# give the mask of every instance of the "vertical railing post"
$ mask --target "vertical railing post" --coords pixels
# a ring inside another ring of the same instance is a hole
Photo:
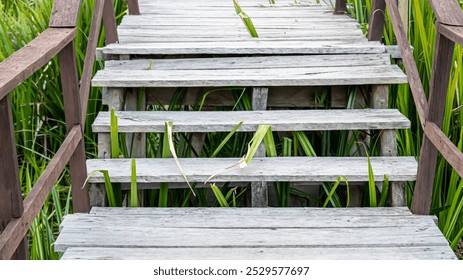
[[[385,13],[386,5],[385,0],[374,0],[372,7],[371,15],[370,19],[368,35],[368,40],[371,41],[382,41],[383,32],[384,28],[385,20]]]
[[[70,42],[58,55],[61,75],[62,87],[65,111],[66,127],[68,132],[76,125],[80,125],[82,130],[83,128],[81,120],[82,113],[81,102],[81,98],[79,94],[79,85],[74,44],[74,42]],[[90,207],[88,189],[84,184],[87,176],[85,147],[84,138],[82,139],[76,148],[69,162],[70,166],[74,212],[79,213],[84,213],[89,211]]]
[[[347,1],[345,0],[336,0],[335,4],[334,13],[335,14],[344,14],[346,12],[347,8]]]
[[[82,135],[84,134],[84,127],[82,119],[83,114],[82,101],[82,97],[79,92],[79,84],[74,43],[72,40],[58,55],[59,62],[66,122],[66,127],[68,132],[76,125],[81,125]],[[89,212],[90,208],[88,188],[84,183],[87,175],[86,164],[85,143],[83,137],[69,160],[72,189],[74,212],[79,213]],[[70,27],[76,27],[80,4],[80,0],[55,0],[50,25],[55,28]]]
[[[130,16],[131,15],[140,15],[140,12],[138,0],[127,0],[128,8]]]
[[[23,202],[18,171],[18,162],[15,142],[12,109],[10,102],[10,98],[8,95],[1,100],[0,101],[0,232],[3,230],[12,218],[18,218],[22,216],[23,212]],[[13,259],[28,259],[27,238],[26,237],[14,254]]]
[[[426,119],[426,123],[431,122],[441,128],[445,109],[446,97],[451,70],[454,47],[454,42],[444,36],[438,32],[436,40],[429,97],[429,107]],[[412,212],[415,214],[428,215],[430,212],[437,160],[438,150],[424,133],[420,156],[417,179],[412,205]]]

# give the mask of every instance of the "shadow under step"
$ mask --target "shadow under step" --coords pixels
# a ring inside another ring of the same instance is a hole
[[[334,182],[342,175],[350,182],[364,182],[369,180],[367,157],[280,157],[276,158],[254,158],[249,166],[242,168],[237,166],[229,168],[238,164],[241,158],[182,158],[178,160],[190,182],[206,182],[212,175],[216,175],[210,182],[260,182],[264,181],[271,182],[281,181],[298,182]],[[370,157],[373,170],[375,181],[379,182],[384,180],[384,175],[388,177],[389,181],[415,181],[417,172],[417,161],[412,157]],[[169,182],[186,182],[174,160],[175,159],[136,159],[137,182],[142,183]],[[112,182],[126,183],[131,182],[131,159],[95,159],[87,161],[87,170],[89,174],[96,170],[107,170]],[[89,183],[104,183],[103,176],[98,172],[91,176]]]

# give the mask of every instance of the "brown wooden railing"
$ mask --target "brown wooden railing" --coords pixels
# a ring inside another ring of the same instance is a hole
[[[49,27],[32,41],[5,60],[0,65],[0,233],[0,259],[27,259],[28,253],[26,234],[33,220],[37,216],[47,197],[66,166],[69,162],[72,188],[73,206],[75,212],[88,212],[90,208],[88,190],[84,183],[87,175],[85,160],[85,148],[83,135],[88,98],[95,55],[102,19],[104,23],[106,38],[106,43],[113,43],[118,41],[113,0],[95,0],[91,26],[82,76],[79,84],[74,41],[77,31],[77,22],[81,0],[55,0],[53,6]],[[10,103],[9,93],[17,86],[46,64],[57,55],[60,67],[67,133],[66,138],[45,170],[23,201],[18,172],[18,161],[16,151],[13,127],[13,118]],[[138,0],[129,0],[130,13],[138,13]]]
[[[437,33],[429,96],[427,100],[412,51],[408,42],[407,35],[398,7],[397,0],[375,0],[373,3],[369,29],[369,40],[380,41],[383,33],[385,9],[387,5],[398,44],[402,54],[402,59],[408,78],[409,83],[420,121],[424,131],[423,141],[420,154],[417,180],[412,203],[412,213],[426,215],[430,213],[430,209],[437,162],[437,157],[439,152],[462,178],[463,176],[463,154],[441,130],[454,49],[455,43],[463,45],[463,13],[457,0],[429,0],[437,20],[435,25]],[[346,8],[346,0],[337,0],[336,4],[335,13],[345,12]]]

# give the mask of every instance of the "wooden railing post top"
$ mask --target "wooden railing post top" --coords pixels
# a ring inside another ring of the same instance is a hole
[[[457,0],[429,0],[430,3],[438,22],[448,25],[457,26],[463,26],[463,12]]]
[[[54,2],[50,19],[49,27],[76,27],[78,19],[79,11],[81,0],[54,0]]]

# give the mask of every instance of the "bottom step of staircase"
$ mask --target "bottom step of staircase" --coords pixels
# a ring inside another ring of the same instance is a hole
[[[55,251],[64,252],[62,259],[115,259],[119,260],[182,259],[319,259],[325,260],[342,259],[457,259],[434,222],[433,217],[412,215],[407,208],[277,208],[93,208],[90,214],[80,214],[68,215],[62,224],[60,234],[55,243]]]
[[[333,182],[343,175],[349,182],[361,182],[368,181],[369,176],[368,169],[368,161],[366,157],[279,157],[275,158],[254,158],[250,164],[245,169],[235,165],[241,160],[237,158],[182,158],[178,160],[190,182],[204,182],[213,175],[217,175],[210,181],[215,182],[253,182],[260,181],[323,182]],[[415,181],[417,172],[417,161],[412,157],[370,157],[375,181],[383,181],[386,174],[390,181]],[[136,159],[137,181],[141,183],[172,182],[186,182],[173,159]],[[131,159],[99,159],[87,161],[88,174],[93,173],[89,181],[93,183],[104,183],[103,174],[93,172],[99,170],[107,170],[112,182],[131,182]]]

